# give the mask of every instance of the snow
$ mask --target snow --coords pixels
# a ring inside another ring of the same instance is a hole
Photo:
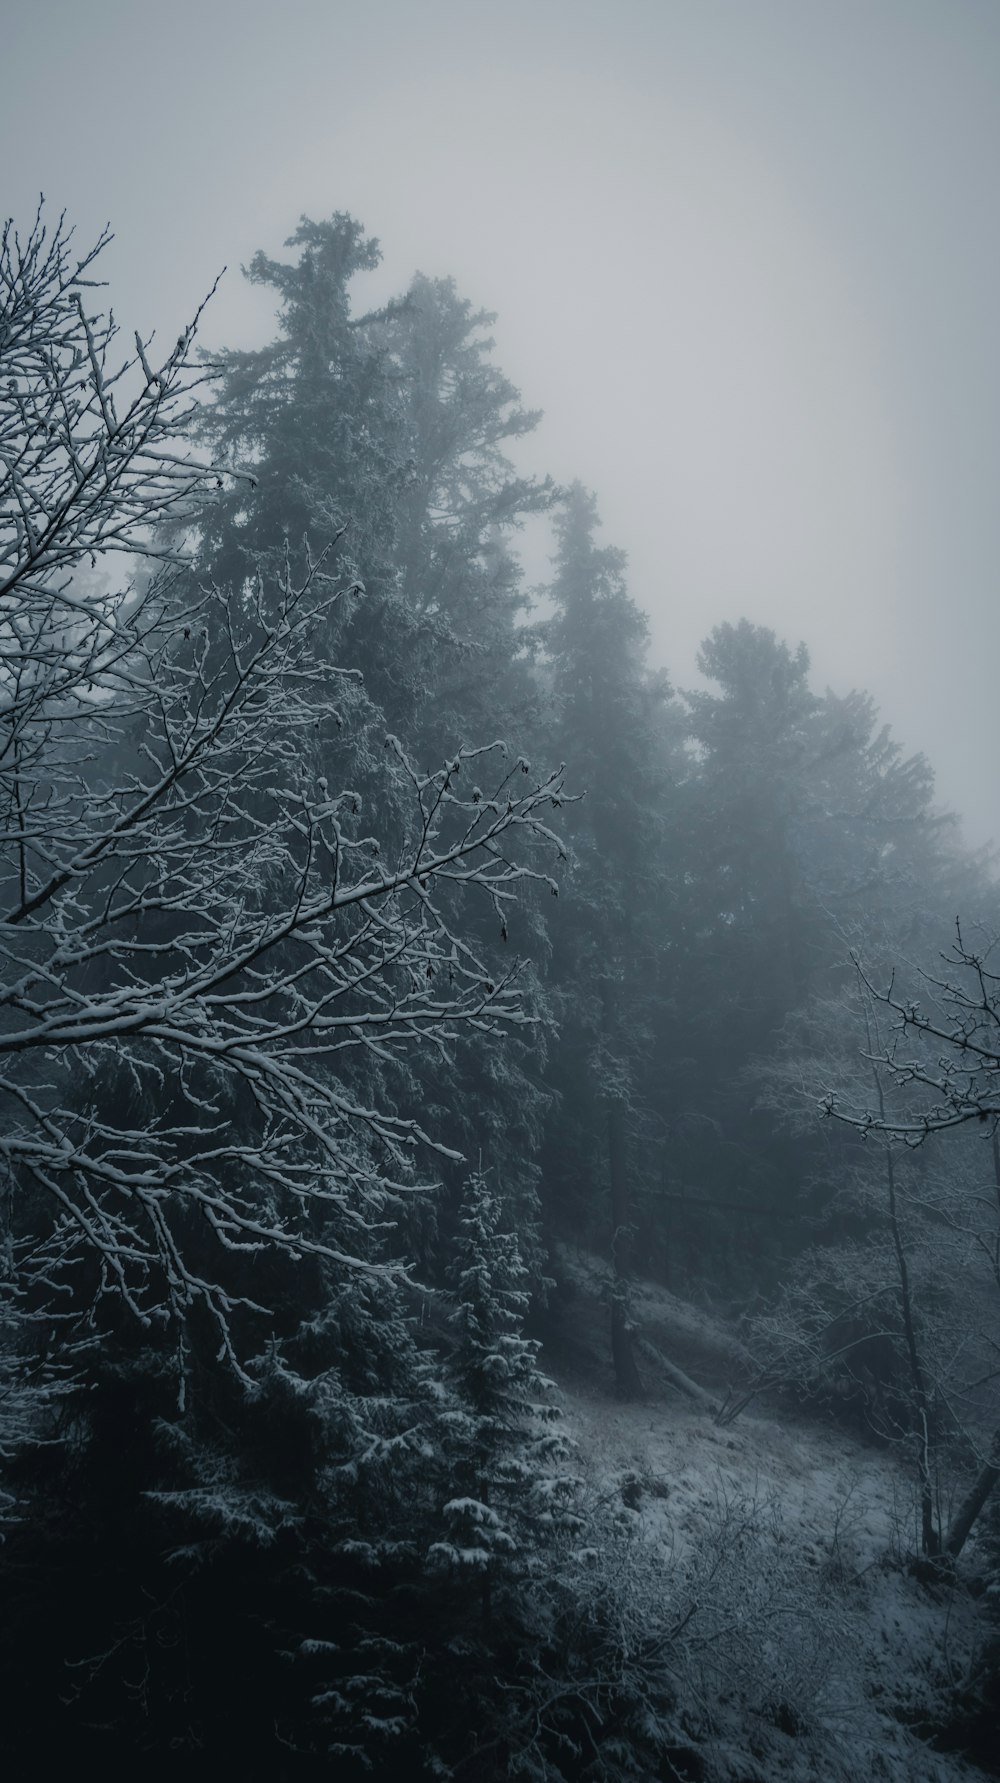
[[[913,1487],[903,1456],[829,1424],[757,1400],[727,1428],[642,1360],[645,1400],[630,1404],[617,1398],[608,1361],[603,1265],[582,1253],[566,1250],[559,1262],[572,1291],[541,1360],[558,1385],[568,1432],[580,1444],[574,1466],[587,1474],[594,1498],[614,1507],[677,1607],[679,1696],[690,1732],[706,1759],[709,1783],[777,1783],[784,1779],[883,1779],[891,1783],[954,1783],[986,1774],[957,1754],[933,1752],[919,1733],[948,1721],[956,1685],[966,1678],[989,1633],[976,1599],[962,1581],[926,1587],[905,1564],[918,1534]],[[646,1282],[633,1297],[637,1329],[721,1400],[739,1352],[738,1337],[721,1320]]]

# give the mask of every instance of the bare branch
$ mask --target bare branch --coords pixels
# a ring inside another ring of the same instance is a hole
[[[383,783],[392,836],[370,834],[356,793],[332,788],[344,701],[361,702],[356,673],[324,657],[333,608],[359,584],[337,582],[332,545],[268,586],[198,587],[190,573],[162,573],[121,595],[86,587],[89,559],[110,549],[163,557],[163,528],[186,525],[215,470],[183,456],[183,430],[203,369],[191,366],[192,329],[158,367],[138,336],[134,359],[114,361],[115,326],[79,294],[100,248],[75,261],[62,222],[49,239],[39,219],[25,245],[7,228],[0,249],[0,1122],[0,1154],[16,1206],[48,1205],[48,1237],[23,1226],[22,1267],[52,1288],[79,1257],[140,1317],[181,1316],[197,1300],[212,1309],[227,1354],[234,1305],[221,1253],[280,1249],[288,1258],[325,1257],[338,1267],[385,1271],[372,1241],[438,1160],[457,1155],[383,1092],[386,1072],[429,1046],[445,1054],[465,1036],[487,1037],[533,1020],[518,992],[518,964],[492,973],[455,917],[465,897],[480,897],[501,913],[527,879],[549,880],[539,856],[560,848],[548,820],[562,798],[559,774],[538,782],[498,744],[461,750],[435,774],[418,774],[398,739],[388,738]]]

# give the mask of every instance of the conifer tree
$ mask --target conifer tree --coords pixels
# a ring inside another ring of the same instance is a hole
[[[335,539],[334,561],[357,591],[337,618],[336,647],[346,653],[356,674],[338,690],[342,726],[335,743],[354,787],[379,805],[389,855],[405,834],[405,812],[384,774],[385,733],[397,735],[418,768],[455,756],[476,737],[504,735],[514,763],[525,751],[537,704],[520,571],[509,544],[516,527],[553,499],[549,483],[517,476],[504,450],[537,423],[493,362],[487,317],[459,298],[451,281],[416,277],[407,295],[374,314],[355,313],[355,287],[379,262],[379,249],[354,219],[340,212],[323,224],[304,219],[290,241],[292,261],[255,256],[248,275],[281,299],[277,337],[265,350],[219,354],[220,391],[206,429],[230,462],[256,470],[260,499],[226,501],[204,519],[205,554],[216,575],[242,578],[306,534],[314,548]],[[529,1232],[537,1220],[537,1148],[545,1101],[537,1085],[540,1021],[499,1058],[459,1044],[452,1050],[446,1084],[436,1055],[412,1055],[390,1085],[374,1054],[355,1062],[368,1100],[406,1094],[449,1125],[453,1148],[501,1168],[539,1280],[542,1260]],[[540,1014],[541,997],[524,958],[540,947],[538,906],[528,899],[510,936],[527,1002]],[[470,941],[489,949],[506,943],[513,913],[465,912],[459,922]],[[432,1224],[421,1213],[406,1236],[428,1251]],[[460,1176],[444,1164],[449,1193],[457,1197]]]
[[[59,1770],[78,1739],[108,1763],[169,1746],[216,1769],[246,1691],[244,1770],[276,1752],[294,1722],[306,1758],[324,1752],[363,1767],[367,1742],[394,1738],[399,1716],[371,1707],[398,1701],[420,1649],[393,1636],[399,1591],[415,1591],[429,1541],[436,1369],[417,1351],[397,1232],[421,1179],[414,1153],[457,1162],[447,1123],[449,1050],[520,1011],[512,970],[489,969],[458,912],[477,882],[495,934],[522,873],[501,839],[542,792],[501,747],[457,747],[440,770],[423,772],[396,737],[372,756],[376,708],[336,649],[363,562],[390,617],[394,609],[392,388],[383,350],[350,329],[346,281],[373,257],[349,219],[300,230],[301,266],[256,269],[283,292],[289,333],[270,354],[233,356],[226,368],[233,413],[214,417],[219,443],[270,475],[258,509],[245,493],[200,516],[205,557],[197,572],[83,599],[67,579],[108,527],[133,544],[137,512],[192,524],[205,467],[176,460],[176,401],[190,385],[189,337],[157,377],[146,367],[132,434],[118,426],[90,318],[77,319],[62,257],[40,264],[55,287],[56,341],[36,300],[21,306],[41,335],[3,330],[3,347],[21,356],[0,418],[48,513],[54,476],[70,491],[44,553],[35,522],[8,525],[3,692],[14,743],[3,760],[5,935],[6,1256],[28,1271],[17,1323],[48,1390],[49,1350],[74,1377],[72,1393],[35,1406],[5,1329],[3,1370],[18,1388],[8,1478],[32,1512],[0,1557],[46,1665],[31,1685],[8,1628],[4,1658],[43,1728],[46,1760]],[[289,545],[314,520],[340,534],[356,504],[358,541],[335,563]],[[367,639],[373,669],[390,690],[408,663],[406,624]],[[402,1109],[427,1047],[440,1100],[428,1124]],[[53,445],[51,382],[58,371],[68,392],[89,389],[89,410],[66,403],[67,440]],[[310,1667],[348,1628],[349,1636],[307,1715]],[[95,509],[77,475],[92,449],[102,497]],[[278,1685],[285,1652],[301,1654],[303,1687]],[[354,770],[376,794],[370,827]]]
[[[841,1163],[830,1146],[817,1148],[815,1131],[768,1125],[760,1089],[778,1058],[797,1076],[803,1035],[817,1034],[850,988],[852,947],[884,957],[895,941],[918,953],[934,930],[937,899],[979,897],[980,869],[960,859],[952,820],[933,809],[933,777],[923,757],[906,758],[864,693],[818,696],[810,689],[806,649],[792,650],[771,632],[745,621],[716,628],[703,647],[700,666],[716,685],[686,695],[691,732],[697,745],[678,843],[686,863],[674,917],[677,940],[677,1032],[689,1060],[683,1103],[688,1115],[679,1143],[665,1156],[679,1249],[692,1260],[711,1252],[719,1277],[738,1293],[760,1290],[810,1238],[804,1219],[822,1214]],[[794,1057],[783,1051],[783,1025]]]
[[[515,1579],[529,1567],[531,1546],[541,1529],[551,1530],[573,1483],[553,1467],[565,1454],[565,1443],[553,1424],[560,1416],[550,1399],[551,1384],[537,1366],[538,1344],[522,1333],[529,1306],[529,1279],[515,1232],[502,1230],[502,1207],[481,1173],[470,1177],[462,1202],[456,1258],[452,1269],[455,1303],[451,1321],[456,1341],[448,1373],[458,1404],[445,1415],[453,1493],[443,1508],[448,1535],[431,1549],[436,1559],[479,1575],[484,1619],[490,1620],[498,1576]]]
[[[568,812],[567,832],[575,853],[550,968],[562,1030],[549,1078],[560,1099],[549,1126],[546,1154],[549,1183],[566,1208],[573,1196],[592,1221],[595,1209],[610,1202],[613,1360],[620,1390],[634,1395],[640,1387],[629,1334],[628,1285],[635,1220],[635,1175],[645,1171],[650,1108],[646,1080],[652,1025],[668,984],[664,906],[670,894],[667,827],[677,746],[675,716],[665,681],[645,671],[646,620],[626,590],[624,554],[594,542],[597,516],[594,498],[578,485],[571,489],[557,526],[558,552],[550,595],[556,612],[544,631],[554,710],[554,740],[560,755],[571,761],[584,798]]]
[[[204,431],[225,463],[254,471],[260,485],[253,503],[234,495],[204,514],[202,565],[220,584],[239,588],[248,577],[273,571],[286,549],[299,554],[306,539],[313,553],[330,550],[337,568],[356,587],[356,598],[336,618],[334,635],[324,641],[330,651],[348,650],[358,677],[355,689],[345,689],[345,739],[356,759],[355,782],[367,791],[366,770],[379,758],[384,731],[405,732],[422,697],[421,668],[426,640],[400,596],[395,561],[398,501],[407,479],[406,440],[396,378],[385,343],[366,316],[353,313],[354,284],[381,261],[379,245],[345,212],[318,223],[305,218],[285,245],[298,253],[291,262],[256,253],[246,273],[251,282],[274,291],[280,305],[277,336],[266,348],[250,351],[226,349],[212,355],[217,372],[216,400],[204,420]]]
[[[447,748],[473,724],[489,722],[520,748],[536,718],[537,695],[530,671],[534,633],[523,625],[530,608],[513,542],[526,519],[551,507],[555,493],[551,480],[519,476],[508,454],[510,448],[536,428],[541,415],[523,408],[519,393],[494,362],[494,341],[488,331],[497,318],[458,296],[454,281],[417,275],[381,330],[398,375],[408,472],[399,505],[397,554],[402,590],[409,606],[433,626],[432,696],[419,715],[423,734],[436,724]]]
[[[425,644],[420,660],[426,690],[406,737],[415,754],[431,759],[473,736],[500,735],[526,762],[544,735],[535,660],[538,636],[529,622],[532,607],[513,543],[526,520],[549,509],[556,495],[550,479],[520,476],[510,452],[539,422],[496,362],[491,328],[496,318],[460,296],[453,280],[418,274],[374,332],[389,352],[402,422],[407,474],[398,505],[395,557],[399,589]],[[539,1154],[547,1101],[540,1083],[547,1011],[536,968],[546,949],[544,900],[527,898],[500,921],[474,930],[484,947],[496,944],[525,959],[521,990],[541,1019],[500,1054],[468,1048],[454,1054],[448,1099],[451,1129],[465,1156],[481,1156],[503,1186],[504,1205],[516,1226],[537,1293],[545,1266],[538,1234]],[[449,1174],[445,1226],[454,1221],[462,1178]],[[433,1074],[424,1086],[428,1102],[438,1103],[442,1086]],[[537,751],[547,759],[552,740],[547,738]]]

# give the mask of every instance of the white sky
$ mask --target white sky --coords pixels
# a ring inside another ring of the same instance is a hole
[[[965,812],[971,841],[1000,836],[1000,500],[1000,0],[329,0],[1,0],[0,210],[28,223],[39,189],[89,237],[109,217],[118,236],[106,269],[122,324],[175,334],[225,261],[231,269],[203,327],[207,344],[257,345],[272,332],[266,294],[244,287],[237,268],[260,246],[275,254],[299,217],[349,209],[382,241],[386,262],[362,302],[404,287],[414,269],[455,276],[464,295],[497,312],[497,361],[545,417],[531,452],[532,466],[595,488],[609,540],[629,551],[632,593],[651,615],[655,657],[681,686],[693,681],[696,644],[716,622],[746,616],[810,647],[816,686],[870,688],[903,744],[930,755],[944,802]]]

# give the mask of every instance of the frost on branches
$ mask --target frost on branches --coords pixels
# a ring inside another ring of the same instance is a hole
[[[456,1490],[442,1509],[449,1537],[432,1545],[431,1557],[438,1564],[482,1575],[484,1610],[489,1613],[489,1588],[495,1575],[544,1537],[578,1523],[572,1505],[579,1483],[565,1471],[568,1442],[553,1426],[561,1415],[549,1397],[552,1384],[537,1368],[538,1343],[522,1334],[529,1303],[528,1272],[522,1261],[516,1234],[501,1229],[501,1203],[477,1172],[465,1187],[454,1270],[455,1307],[451,1318],[457,1341],[451,1369],[457,1405],[444,1414]]]
[[[928,1000],[923,1002],[899,994],[894,975],[885,989],[877,986],[857,960],[858,977],[868,997],[888,1011],[891,1023],[891,1043],[865,1055],[875,1067],[885,1069],[907,1103],[906,1115],[888,1120],[881,1115],[842,1109],[832,1095],[824,1098],[823,1111],[865,1132],[874,1130],[916,1147],[932,1134],[980,1123],[992,1135],[1000,1118],[1000,976],[995,969],[996,941],[990,937],[979,949],[967,946],[960,923],[956,923],[956,938],[948,953],[942,955],[943,974],[920,974]]]
[[[487,898],[500,923],[521,879],[545,876],[510,851],[555,843],[545,819],[560,790],[557,775],[539,784],[497,744],[461,751],[436,773],[418,774],[399,741],[389,738],[382,770],[394,833],[379,840],[356,794],[332,783],[344,710],[358,698],[355,676],[323,657],[332,609],[359,588],[336,577],[335,545],[268,584],[201,588],[174,548],[217,472],[182,453],[194,384],[191,329],[157,370],[137,336],[135,358],[113,364],[114,323],[90,312],[94,251],[77,262],[61,223],[50,240],[39,220],[23,246],[8,228],[0,259],[0,961],[0,1087],[10,1251],[19,1277],[48,1292],[80,1279],[95,1293],[112,1289],[145,1321],[207,1304],[229,1349],[232,1308],[220,1251],[322,1256],[365,1271],[385,1271],[369,1235],[391,1219],[393,1200],[419,1184],[418,1147],[434,1143],[412,1118],[366,1094],[406,1052],[529,1021],[515,990],[516,969],[494,978],[456,925],[465,894]],[[110,549],[161,560],[122,592],[94,592],[83,576]]]
[[[133,357],[116,355],[117,328],[112,316],[92,311],[95,263],[112,238],[107,229],[90,251],[78,257],[62,218],[49,236],[40,209],[30,234],[23,243],[9,221],[0,238],[0,599],[3,603],[4,710],[20,694],[19,667],[33,689],[43,675],[59,686],[68,671],[76,681],[86,665],[85,642],[95,642],[93,611],[73,586],[81,564],[103,552],[134,552],[169,560],[177,554],[151,537],[151,529],[168,521],[175,529],[194,515],[215,469],[184,455],[178,440],[196,412],[195,393],[211,374],[193,361],[197,316],[162,363],[150,360],[151,342],[135,334]],[[53,625],[79,637],[71,661],[65,658]]]
[[[926,1172],[916,1200],[928,1221],[936,1270],[943,1277],[950,1248],[958,1259],[954,1291],[962,1308],[960,1337],[943,1372],[931,1375],[932,1394],[924,1387],[925,1368],[917,1353],[907,1267],[893,1194],[890,1209],[916,1407],[922,1424],[924,1550],[956,1560],[1000,1479],[1000,1426],[996,1422],[996,1290],[1000,1288],[1000,978],[995,969],[996,940],[987,935],[981,948],[970,948],[957,921],[954,942],[942,959],[943,972],[920,974],[923,1001],[900,994],[894,977],[881,989],[856,957],[858,979],[870,1009],[885,1008],[891,1024],[887,1038],[870,1019],[863,1057],[871,1068],[877,1088],[875,1107],[845,1105],[831,1092],[823,1097],[821,1111],[868,1137],[890,1142],[886,1155],[890,1192],[893,1184],[892,1141],[918,1152],[937,1136],[948,1133],[951,1156],[943,1173]],[[977,1468],[946,1529],[933,1528],[929,1432],[940,1405],[946,1408],[945,1430],[958,1426]],[[991,1289],[992,1315],[985,1335],[981,1378],[963,1381],[957,1365],[965,1350],[976,1356],[972,1317],[979,1275]],[[973,1407],[973,1418],[963,1429],[954,1409],[964,1399]],[[895,1108],[887,1109],[882,1082],[890,1084],[898,1100]],[[986,1154],[962,1141],[986,1139]]]

